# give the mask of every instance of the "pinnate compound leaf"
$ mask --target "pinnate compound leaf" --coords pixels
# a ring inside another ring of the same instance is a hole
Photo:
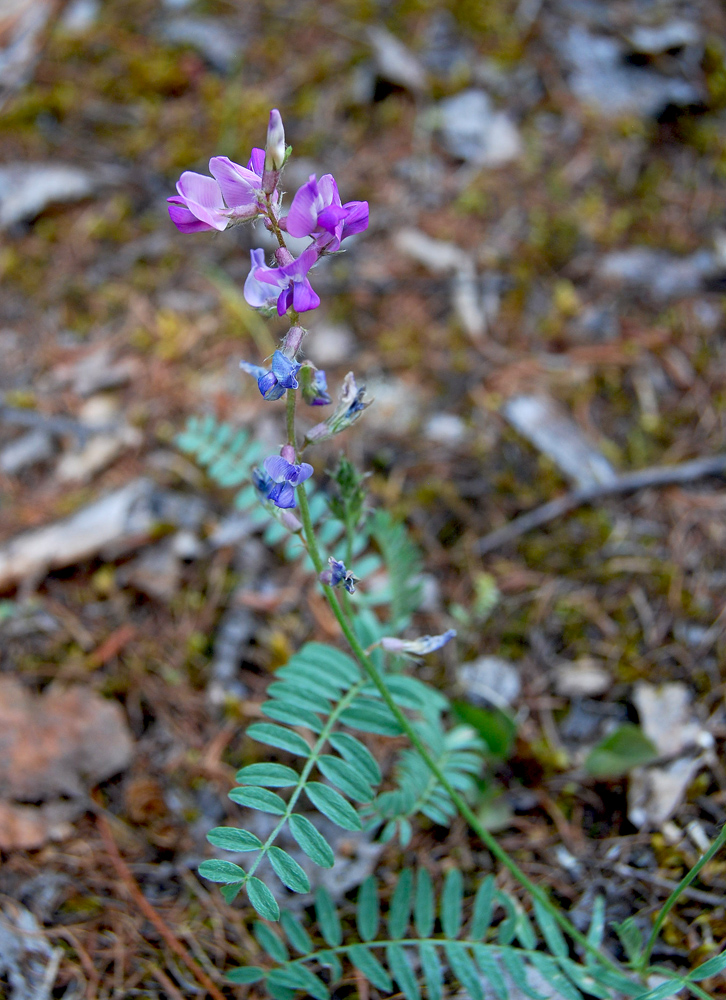
[[[306,855],[320,867],[329,868],[333,867],[335,860],[334,853],[327,841],[319,832],[309,819],[299,814],[292,814],[289,819],[289,827],[294,838]]]
[[[199,874],[210,881],[221,883],[235,883],[243,881],[246,877],[246,872],[240,866],[228,861],[213,859],[202,861],[199,867]]]
[[[471,1000],[483,1000],[484,995],[477,971],[468,953],[466,946],[458,942],[450,942],[445,945],[445,951],[452,971],[471,998]]]
[[[484,937],[491,923],[495,888],[494,876],[488,875],[478,887],[475,897],[473,916],[470,934],[473,939],[480,940]]]
[[[506,982],[494,957],[490,948],[485,945],[479,944],[474,944],[473,949],[474,955],[478,966],[484,978],[490,985],[494,993],[499,1000],[508,1000],[508,990]]]
[[[337,786],[344,794],[355,801],[363,803],[370,802],[373,797],[373,791],[369,785],[350,764],[333,755],[323,755],[317,760],[317,765],[322,774],[333,784]]]
[[[359,740],[347,733],[335,733],[330,736],[330,744],[347,762],[357,768],[362,777],[371,784],[378,785],[383,779],[377,762],[366,746]]]
[[[271,683],[266,691],[268,695],[292,706],[297,706],[305,710],[322,713],[327,716],[332,710],[332,706],[329,700],[318,695],[303,687],[302,682],[294,683],[287,681]]]
[[[331,971],[330,978],[332,982],[337,982],[343,977],[343,970],[341,962],[336,952],[324,950],[316,953],[318,962],[323,967],[328,967]]]
[[[286,765],[265,762],[250,765],[239,770],[236,775],[236,781],[241,785],[248,785],[264,787],[290,787],[298,784],[299,776],[297,772]]]
[[[378,989],[390,993],[393,988],[392,981],[385,969],[369,949],[362,945],[353,945],[346,950],[353,965]]]
[[[386,948],[387,959],[389,968],[401,991],[408,1000],[420,1000],[421,997],[419,987],[403,947],[394,943],[389,943]]]
[[[228,827],[217,827],[207,832],[207,839],[210,844],[225,850],[239,852],[247,852],[259,849],[263,846],[261,840],[253,834],[245,830]]]
[[[261,711],[267,717],[291,726],[302,726],[317,734],[322,732],[323,724],[318,716],[313,712],[293,706],[288,706],[281,702],[273,700],[262,704]]]
[[[247,894],[251,904],[257,913],[264,918],[273,921],[278,921],[280,914],[279,907],[274,897],[268,887],[259,879],[255,877],[251,877],[247,879],[246,886]]]
[[[256,939],[262,950],[277,962],[284,963],[288,961],[288,955],[286,947],[276,932],[263,923],[256,921],[253,928],[253,932]]]
[[[461,927],[462,917],[463,891],[463,878],[461,872],[455,868],[447,872],[441,899],[441,919],[444,932],[448,938],[455,939],[458,935]]]
[[[643,949],[643,938],[642,933],[636,922],[631,916],[620,923],[613,923],[612,926],[623,946],[630,961],[633,962],[637,961]]]
[[[244,966],[229,971],[226,975],[226,979],[231,982],[237,984],[252,984],[257,982],[265,976],[265,970],[255,966]]]
[[[313,943],[307,932],[297,918],[288,910],[281,911],[280,923],[292,947],[300,954],[306,955],[313,951]]]
[[[235,788],[228,793],[228,797],[237,804],[259,811],[276,815],[284,815],[287,808],[283,799],[278,795],[264,788],[249,787]]]
[[[591,969],[567,958],[559,958],[558,962],[562,970],[579,990],[600,1000],[610,1000],[611,992],[596,981],[592,974]]]
[[[360,669],[352,658],[336,648],[325,644],[312,642],[307,644],[291,659],[290,664],[298,660],[303,662],[308,661],[325,671],[338,678],[349,688],[361,679]]]
[[[325,785],[317,782],[309,782],[305,787],[305,792],[312,803],[319,811],[334,823],[344,829],[358,831],[362,829],[362,823],[356,811],[339,793]]]
[[[297,990],[282,984],[275,978],[280,970],[274,970],[268,974],[265,983],[267,991],[273,1000],[296,1000],[297,996]]]
[[[255,740],[269,746],[284,750],[294,755],[306,757],[310,756],[310,748],[307,742],[299,734],[279,726],[268,723],[255,723],[247,728],[246,735]]]
[[[603,895],[597,895],[593,903],[591,920],[587,934],[587,938],[590,944],[595,948],[600,948],[604,938],[605,924],[605,901]],[[590,954],[586,955],[589,959]]]
[[[689,973],[687,978],[692,981],[698,982],[715,975],[726,969],[726,950],[708,960]]]
[[[356,922],[359,934],[363,941],[370,941],[374,939],[378,931],[379,923],[379,902],[376,881],[372,875],[364,880],[359,889],[357,900]]]
[[[426,985],[426,1000],[441,1000],[442,996],[443,970],[436,948],[433,944],[426,942],[419,945],[419,952]]]
[[[536,921],[543,935],[546,944],[551,954],[557,957],[566,958],[570,953],[561,931],[554,918],[539,900],[535,898],[533,906]]]
[[[638,994],[635,1000],[666,1000],[680,992],[687,984],[687,980],[675,977],[672,979],[660,984],[656,987],[650,990]]]
[[[429,938],[433,932],[435,917],[434,896],[432,880],[428,870],[420,867],[416,879],[416,888],[414,904],[414,917],[417,934],[422,938]]]
[[[342,941],[342,931],[336,907],[329,893],[322,886],[315,891],[315,906],[317,919],[320,931],[327,944],[331,947],[338,947]]]
[[[243,883],[239,882],[237,883],[232,883],[220,886],[220,891],[223,898],[228,905],[231,904],[243,888]]]
[[[300,865],[285,851],[275,846],[271,846],[268,850],[268,856],[273,869],[284,885],[295,892],[306,893],[310,891],[310,883],[307,875]]]
[[[404,937],[408,926],[412,900],[413,874],[412,869],[408,868],[402,871],[391,901],[388,917],[388,926],[390,938],[396,940]]]

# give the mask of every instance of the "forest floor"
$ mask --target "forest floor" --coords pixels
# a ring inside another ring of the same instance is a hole
[[[371,503],[406,521],[425,561],[425,603],[415,619],[416,634],[458,629],[458,639],[419,668],[485,726],[492,704],[516,725],[497,747],[476,808],[524,870],[583,923],[596,893],[604,894],[609,922],[638,913],[643,927],[725,821],[726,497],[722,475],[602,496],[509,541],[481,540],[519,515],[571,490],[612,483],[613,476],[722,454],[726,411],[726,44],[726,17],[719,2],[409,0],[393,5],[339,0],[75,1],[64,6],[29,0],[2,14],[0,76],[0,540],[0,721],[12,731],[10,765],[0,759],[0,904],[7,920],[30,911],[58,962],[49,997],[194,996],[198,990],[129,887],[132,881],[227,997],[242,993],[224,982],[224,970],[256,958],[249,908],[228,905],[196,875],[208,828],[240,819],[227,797],[236,769],[260,755],[243,728],[258,713],[270,675],[306,640],[338,641],[312,576],[283,559],[174,443],[189,416],[210,413],[273,447],[283,438],[283,409],[262,401],[238,360],[262,363],[282,330],[247,308],[241,295],[256,231],[181,235],[165,213],[179,173],[222,153],[242,162],[264,139],[268,110],[280,107],[293,153],[285,184],[291,192],[312,173],[334,172],[344,198],[370,201],[371,227],[314,277],[324,305],[310,316],[306,349],[335,391],[351,368],[376,401],[343,441],[350,456],[367,471]],[[453,856],[471,883],[496,867],[480,843],[457,821],[447,830],[424,822],[407,848],[351,838],[335,886],[341,900],[367,875],[424,861],[437,879]],[[685,969],[703,960],[726,938],[726,858],[715,858],[669,917],[655,958]],[[68,519],[42,551],[20,565],[17,536]],[[81,515],[109,495],[115,499],[92,530]],[[321,469],[334,463],[338,441],[316,460]],[[336,995],[359,996],[352,979]]]

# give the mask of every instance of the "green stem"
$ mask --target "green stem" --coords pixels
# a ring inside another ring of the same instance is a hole
[[[378,690],[382,698],[431,772],[446,791],[459,812],[491,852],[550,914],[568,935],[596,958],[617,972],[621,972],[620,967],[589,942],[586,936],[579,931],[549,899],[546,893],[532,882],[485,828],[468,804],[450,783],[408,719],[396,703],[377,669],[357,638],[345,615],[334,590],[326,585],[322,585],[324,591],[343,633],[355,656]],[[302,483],[297,492],[302,523],[309,553],[319,574],[322,567],[304,487]]]
[[[286,396],[286,415],[287,443],[296,449],[296,457],[297,455],[296,434],[295,429],[296,389],[288,389]]]
[[[651,933],[637,967],[638,971],[642,972],[647,968],[652,951],[664,922],[668,914],[685,888],[691,884],[703,868],[716,854],[726,842],[726,824],[724,824],[718,836],[709,849],[690,870],[672,892],[658,914]]]

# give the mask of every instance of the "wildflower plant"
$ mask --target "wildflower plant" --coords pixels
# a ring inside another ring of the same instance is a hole
[[[207,834],[210,844],[236,858],[204,860],[199,874],[219,885],[228,903],[243,891],[260,918],[253,930],[267,964],[229,970],[230,982],[262,982],[276,1000],[292,1000],[301,993],[324,1000],[349,963],[382,994],[399,991],[409,1000],[442,997],[444,983],[456,979],[475,1000],[491,994],[506,1000],[510,990],[538,999],[541,987],[563,998],[623,996],[662,1000],[685,989],[697,997],[709,996],[699,983],[726,970],[724,952],[686,974],[651,966],[650,956],[664,919],[683,889],[726,840],[724,831],[659,912],[649,939],[643,942],[633,919],[615,928],[626,956],[620,962],[605,950],[604,903],[596,899],[588,931],[579,930],[503,849],[472,808],[485,767],[487,747],[470,726],[449,723],[449,700],[408,669],[457,637],[452,628],[437,636],[411,634],[412,616],[420,604],[420,557],[401,524],[367,507],[364,474],[341,456],[328,497],[315,487],[314,446],[353,427],[371,403],[352,371],[346,375],[333,405],[324,372],[302,356],[307,332],[300,317],[320,306],[313,273],[322,257],[342,251],[345,239],[368,228],[368,203],[342,200],[333,175],[310,176],[285,209],[283,178],[289,152],[279,111],[271,111],[265,149],[253,149],[246,167],[219,155],[210,159],[210,177],[185,171],[168,203],[170,218],[182,233],[218,231],[258,219],[279,244],[269,264],[262,249],[253,249],[244,295],[250,307],[289,319],[289,328],[271,358],[239,363],[269,404],[285,401],[286,439],[277,454],[265,455],[249,435],[209,419],[192,419],[178,442],[225,487],[251,482],[239,492],[236,506],[277,522],[264,536],[271,542],[286,541],[285,554],[305,557],[335,616],[346,648],[309,641],[274,675],[260,721],[248,726],[247,735],[264,746],[270,758],[241,768],[229,798],[243,807],[275,817],[265,841],[245,828],[220,827]],[[276,842],[285,828],[314,865],[332,869],[337,859],[316,818],[322,816],[345,831],[371,830],[382,841],[397,839],[406,847],[420,818],[447,827],[458,814],[525,892],[527,905],[499,889],[490,874],[473,890],[456,866],[450,866],[438,899],[428,869],[402,870],[388,905],[386,927],[381,931],[379,890],[372,876],[359,887],[354,922],[343,921],[329,893],[319,887],[308,926],[280,907],[265,876],[267,870],[293,893],[310,893],[308,872]],[[332,406],[329,414],[302,433],[298,427],[298,400],[314,408]],[[365,585],[382,560],[390,582],[383,594]],[[311,241],[296,259],[287,245],[286,234]],[[396,740],[385,750],[386,772],[370,746]]]

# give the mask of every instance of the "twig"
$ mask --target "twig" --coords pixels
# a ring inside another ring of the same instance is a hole
[[[484,536],[476,545],[479,554],[487,553],[508,543],[535,528],[540,527],[580,506],[598,501],[610,496],[630,493],[644,488],[692,482],[703,477],[726,474],[726,454],[697,459],[674,466],[656,466],[616,477],[613,481],[574,490],[515,518],[508,524]]]
[[[140,911],[154,926],[160,935],[173,952],[181,959],[197,980],[215,1000],[225,1000],[221,992],[174,934],[157,911],[144,896],[132,874],[122,857],[115,842],[108,821],[99,810],[96,814],[97,824],[107,852],[112,863]]]
[[[184,1000],[183,994],[166,974],[159,967],[149,964],[147,967],[149,972],[160,984],[172,1000]]]

